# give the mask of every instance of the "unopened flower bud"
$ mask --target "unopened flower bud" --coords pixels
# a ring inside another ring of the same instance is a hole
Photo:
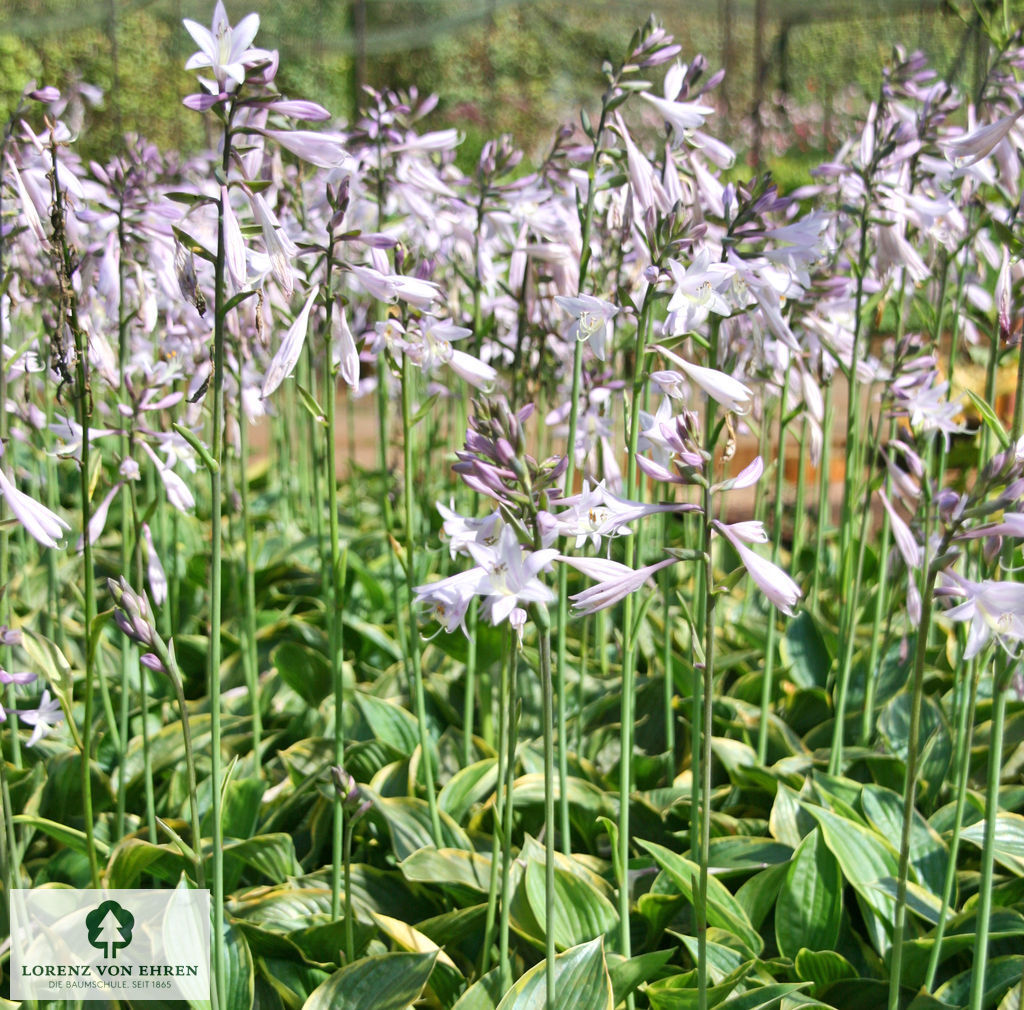
[[[1000,555],[1002,548],[1003,540],[1002,536],[995,534],[985,538],[983,542],[982,552],[986,563],[993,564]]]
[[[165,674],[168,672],[166,667],[157,655],[153,653],[145,653],[140,658],[140,664],[158,673]]]
[[[336,791],[344,803],[352,803],[359,799],[359,789],[358,784],[352,776],[339,765],[333,765],[330,769]]]
[[[959,517],[963,510],[966,500],[949,488],[941,490],[936,498],[940,516],[945,522],[949,522]]]
[[[45,104],[49,104],[57,101],[60,97],[60,91],[55,87],[51,86],[47,86],[29,92],[27,97]]]
[[[360,788],[354,777],[338,765],[332,765],[330,770],[336,792],[342,803],[345,812],[351,820],[357,819],[367,812],[373,804],[368,800],[362,800]]]
[[[16,629],[12,629],[5,625],[0,626],[0,644],[8,646],[16,645],[20,645],[22,641],[22,635],[20,630]]]
[[[122,576],[118,580],[108,579],[108,586],[115,603],[114,619],[126,636],[140,644],[152,647],[156,641],[156,633],[149,604],[144,594],[136,593]]]
[[[505,437],[499,437],[495,444],[498,460],[503,464],[514,467],[514,462],[516,459],[516,453],[511,443]]]

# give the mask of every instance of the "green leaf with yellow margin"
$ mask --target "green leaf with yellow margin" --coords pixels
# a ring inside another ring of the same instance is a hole
[[[399,952],[365,957],[342,968],[314,991],[303,1005],[302,1010],[404,1010],[419,999],[433,969],[437,957],[436,953],[409,953]]]
[[[612,986],[605,961],[602,938],[598,938],[570,949],[555,957],[555,1005],[561,1010],[614,1010]],[[547,997],[546,974],[546,961],[541,961],[520,978],[504,996],[496,1010],[546,1010]]]

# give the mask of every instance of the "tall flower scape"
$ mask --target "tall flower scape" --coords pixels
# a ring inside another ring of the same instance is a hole
[[[789,193],[739,165],[716,109],[721,76],[649,21],[604,71],[605,91],[531,168],[508,136],[484,144],[474,164],[455,129],[436,129],[435,97],[370,91],[354,124],[277,87],[278,52],[256,47],[257,14],[232,25],[219,1],[209,28],[187,19],[196,84],[184,105],[205,119],[216,149],[186,157],[129,136],[107,163],[83,163],[61,115],[70,96],[31,85],[4,131],[0,156],[0,685],[3,887],[209,887],[213,909],[210,1007],[279,1010],[698,1008],[1019,1007],[1024,993],[1024,794],[1020,788],[1024,620],[1024,369],[1020,358],[1022,40],[989,23],[989,70],[973,103],[914,56],[896,52],[858,130],[804,186]]]

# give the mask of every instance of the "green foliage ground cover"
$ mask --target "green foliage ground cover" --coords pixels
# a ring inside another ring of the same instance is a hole
[[[1006,147],[960,156],[962,101],[912,62],[891,67],[875,113],[799,201],[785,202],[769,180],[715,161],[707,76],[689,78],[667,114],[699,119],[676,134],[652,115],[639,63],[671,42],[648,23],[606,74],[599,110],[540,167],[526,171],[508,142],[482,147],[470,173],[409,96],[383,94],[351,132],[308,135],[282,113],[262,56],[241,54],[243,85],[219,94],[201,124],[221,148],[191,161],[137,144],[90,167],[27,99],[4,143],[0,571],[2,887],[209,887],[214,895],[214,1007],[274,1010],[817,1008],[1021,1007],[1024,913],[1020,572],[1024,462],[1019,331],[1019,136],[1011,131],[1024,51],[994,20],[983,121],[1004,124]],[[603,608],[581,595],[671,558]],[[977,362],[987,379],[969,401],[943,379]],[[474,603],[463,611],[437,587],[471,573]],[[374,441],[375,464],[339,453],[357,437]],[[252,418],[261,418],[270,448],[254,452]],[[1017,400],[995,395],[1006,374]]]

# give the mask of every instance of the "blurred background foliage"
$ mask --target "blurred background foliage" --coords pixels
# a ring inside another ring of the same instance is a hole
[[[748,163],[783,161],[775,170],[800,174],[831,149],[834,137],[842,135],[844,117],[862,115],[895,45],[923,51],[939,72],[971,90],[987,58],[979,25],[985,17],[1002,12],[1002,4],[953,0],[716,0],[699,4],[537,0],[230,0],[225,4],[232,23],[254,8],[262,19],[257,44],[280,50],[279,89],[290,96],[318,99],[343,122],[351,120],[361,82],[379,89],[413,87],[442,96],[433,123],[457,126],[466,137],[459,160],[469,167],[484,139],[508,132],[531,156],[541,157],[558,125],[575,119],[581,106],[596,107],[602,84],[601,61],[619,58],[634,28],[652,12],[681,43],[683,60],[703,52],[713,70],[724,65],[728,76],[717,94],[728,120],[717,131],[745,152]],[[184,16],[209,25],[213,3],[196,0],[0,0],[0,112],[6,122],[29,80],[69,89],[76,81],[94,85],[103,95],[79,98],[65,116],[81,133],[81,155],[103,161],[125,130],[143,135],[163,148],[190,152],[205,143],[203,119],[180,106],[193,81],[182,65],[195,47],[180,23]],[[1024,12],[1024,0],[1012,0],[1016,22]]]

